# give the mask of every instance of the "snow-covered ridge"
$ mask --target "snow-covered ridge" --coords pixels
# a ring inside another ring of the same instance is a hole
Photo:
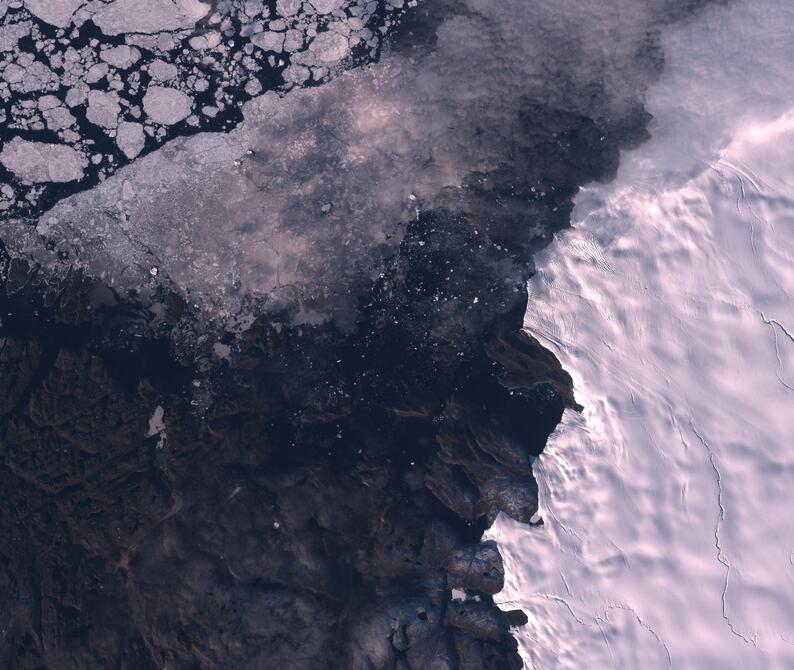
[[[507,608],[522,606],[531,615],[522,640],[528,668],[794,668],[794,524],[790,511],[794,481],[794,301],[794,96],[788,68],[792,62],[788,33],[794,14],[785,1],[767,0],[717,11],[668,36],[669,68],[649,97],[655,139],[625,160],[616,183],[588,190],[580,196],[575,227],[539,258],[525,327],[552,349],[573,377],[583,415],[568,414],[536,466],[545,526],[532,529],[501,519],[494,531],[507,560],[508,586],[500,596]]]

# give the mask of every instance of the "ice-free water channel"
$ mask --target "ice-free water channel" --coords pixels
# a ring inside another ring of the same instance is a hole
[[[794,84],[794,8],[788,0],[760,0],[719,8],[665,35],[666,69],[648,97],[654,139],[624,157],[616,182],[586,190],[579,196],[574,226],[540,257],[524,326],[554,351],[572,375],[583,414],[568,413],[535,467],[545,525],[534,529],[500,518],[492,532],[504,555],[509,579],[498,600],[527,610],[531,622],[518,633],[528,668],[794,668]]]

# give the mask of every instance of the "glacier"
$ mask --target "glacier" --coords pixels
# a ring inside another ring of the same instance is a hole
[[[794,88],[790,68],[794,54],[787,28],[794,24],[794,8],[779,0],[766,0],[713,9],[694,22],[670,30],[662,39],[668,58],[663,75],[647,94],[653,140],[624,156],[615,182],[586,188],[578,195],[573,227],[537,258],[538,272],[531,281],[525,328],[553,351],[573,378],[581,415],[569,410],[534,467],[540,488],[541,527],[525,527],[501,516],[491,533],[502,549],[508,576],[501,606],[525,608],[531,620],[518,634],[528,668],[794,668],[794,521],[790,511],[794,481],[794,337]]]

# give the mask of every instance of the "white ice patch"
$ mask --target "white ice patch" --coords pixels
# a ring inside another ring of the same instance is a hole
[[[699,22],[675,30],[665,42],[669,68],[649,97],[654,141],[625,158],[616,183],[587,190],[578,200],[574,228],[537,259],[541,270],[533,280],[525,327],[554,351],[574,378],[577,398],[586,408],[582,416],[568,413],[536,465],[544,526],[532,529],[501,517],[492,532],[504,553],[507,581],[497,600],[527,609],[531,622],[519,632],[525,658],[530,668],[691,668],[750,669],[794,667],[794,518],[790,512],[794,482],[792,359],[794,355],[794,91],[789,26],[794,25],[794,8],[783,0],[766,0],[720,9]],[[792,111],[775,120],[785,105]]]
[[[166,430],[166,425],[164,419],[164,408],[158,404],[149,420],[149,427],[146,437],[158,437],[157,449],[162,449],[165,445],[167,437]]]
[[[0,154],[0,163],[22,180],[33,183],[50,182],[68,182],[78,180],[83,176],[87,162],[82,154],[68,146],[56,144],[28,141],[17,137],[4,145]]]
[[[141,56],[141,52],[137,48],[126,45],[119,45],[101,51],[99,55],[102,60],[119,69],[127,69],[139,60]]]
[[[127,158],[132,159],[139,155],[145,145],[145,137],[142,124],[131,122],[123,122],[119,124],[116,137],[117,144]]]
[[[64,27],[68,26],[71,18],[74,13],[86,0],[25,0],[25,6],[28,11],[35,16],[45,22],[58,27]]]
[[[90,122],[102,127],[110,129],[116,128],[118,121],[118,117],[121,112],[118,95],[114,93],[109,93],[97,90],[91,90],[88,95],[88,106],[86,112],[86,117]]]
[[[347,38],[335,32],[327,31],[316,36],[308,48],[320,64],[334,64],[348,55],[349,45]]]
[[[152,33],[191,28],[209,12],[210,6],[198,0],[116,0],[100,8],[93,17],[93,21],[106,35],[116,35],[124,33]]]
[[[143,100],[143,106],[150,120],[163,125],[173,125],[185,119],[190,115],[192,107],[192,99],[188,95],[177,89],[158,86],[149,86]]]
[[[318,14],[328,14],[340,8],[344,5],[342,0],[311,0],[310,4]]]

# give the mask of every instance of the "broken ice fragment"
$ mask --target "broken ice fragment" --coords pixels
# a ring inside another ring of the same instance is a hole
[[[190,28],[209,12],[210,6],[198,0],[116,0],[101,7],[92,18],[94,23],[107,35],[116,35],[124,33],[152,33]]]
[[[84,0],[25,0],[25,6],[28,11],[42,21],[58,27],[65,27],[69,25],[71,17],[80,5],[84,4]]]
[[[283,49],[285,38],[285,34],[271,31],[254,34],[250,39],[251,43],[260,48],[266,51],[281,52]]]
[[[189,41],[189,45],[196,50],[205,50],[212,49],[219,45],[221,41],[221,34],[217,31],[213,31],[211,32],[193,37]]]
[[[278,14],[284,17],[289,17],[297,14],[301,6],[301,0],[277,0],[276,6]]]
[[[88,107],[86,111],[86,117],[91,123],[109,129],[116,128],[118,121],[118,116],[121,111],[117,95],[97,90],[91,90],[88,95]]]
[[[328,14],[332,12],[336,9],[340,9],[344,3],[342,0],[311,0],[311,4],[318,14]]]
[[[119,124],[116,137],[116,142],[119,148],[125,155],[128,159],[132,160],[140,154],[145,145],[145,136],[142,124],[131,122],[123,122]]]
[[[229,359],[231,352],[231,347],[228,345],[221,342],[216,342],[213,346],[213,350],[216,356],[222,359]]]
[[[107,63],[119,69],[127,69],[140,59],[141,53],[137,48],[126,45],[119,45],[100,52],[100,58]]]
[[[185,119],[191,114],[192,100],[188,95],[176,89],[150,85],[143,100],[144,109],[151,121],[164,125],[173,125]]]
[[[162,81],[168,81],[176,79],[180,73],[176,66],[161,59],[157,59],[148,65],[148,72],[153,80]]]
[[[87,163],[86,158],[80,153],[67,145],[33,142],[16,137],[9,142],[5,144],[0,155],[0,163],[22,180],[33,183],[50,182],[64,183],[81,179]]]
[[[256,79],[252,78],[246,84],[244,89],[247,94],[252,97],[257,95],[262,92],[262,86],[260,82]]]
[[[335,63],[347,56],[349,49],[349,43],[346,37],[337,33],[328,31],[320,34],[310,44],[309,49],[315,56],[318,61],[322,63],[331,64]]]

